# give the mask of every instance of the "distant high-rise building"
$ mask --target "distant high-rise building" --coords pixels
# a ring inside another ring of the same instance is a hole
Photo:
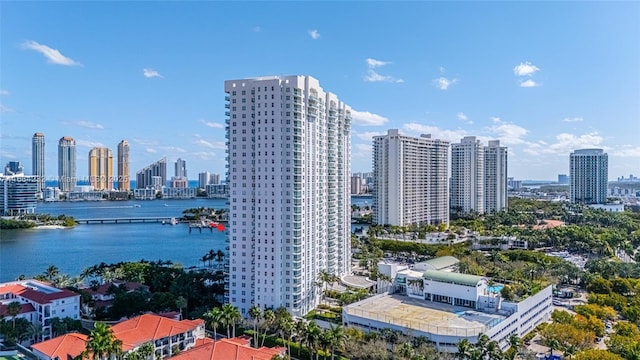
[[[117,152],[118,180],[117,178],[118,188],[121,191],[130,191],[130,181],[129,158],[129,145],[127,140],[122,140],[118,145]]]
[[[488,141],[488,146],[484,147],[484,212],[488,213],[501,211],[503,209],[507,208],[507,203],[508,199],[507,192],[507,148],[500,145],[499,140]]]
[[[361,193],[362,189],[362,178],[358,176],[352,176],[351,179],[351,194],[354,195],[358,195]]]
[[[570,154],[570,200],[572,203],[593,204],[602,204],[606,202],[606,198],[608,182],[608,155],[601,149],[582,149],[576,150]]]
[[[31,213],[35,212],[37,202],[36,198],[38,178],[35,176],[26,176],[22,173],[15,175],[0,175],[0,216],[12,216]]]
[[[113,162],[112,151],[105,147],[94,147],[89,153],[88,163],[89,179],[90,184],[94,189],[99,191],[106,190],[113,190]]]
[[[322,288],[318,286],[320,271],[340,276],[351,271],[350,229],[350,133],[351,111],[336,95],[323,90],[317,80],[308,76],[276,76],[269,77],[226,81],[228,155],[229,213],[229,302],[238,308],[245,317],[252,304],[262,308],[285,307],[292,315],[303,316],[318,305]]]
[[[73,191],[77,183],[76,166],[76,142],[72,137],[64,136],[59,140],[58,149],[58,184],[61,191],[66,192]]]
[[[448,186],[448,162],[449,142],[437,139],[432,139],[430,135],[423,135],[419,137],[402,136],[397,129],[390,129],[386,135],[373,137],[373,170],[375,181],[373,189],[373,220],[374,224],[403,226],[411,224],[427,224],[436,225],[449,223]]]
[[[38,177],[37,192],[38,194],[42,193],[45,186],[45,137],[43,133],[38,132],[33,135],[32,142],[32,175]]]
[[[221,183],[220,182],[220,175],[218,174],[214,174],[207,172],[203,172],[198,174],[198,187],[202,189],[205,189],[207,185],[212,185]]]
[[[557,179],[558,184],[565,185],[569,184],[569,176],[565,174],[558,174],[558,181]]]
[[[18,161],[9,161],[5,166],[4,171],[4,175],[8,176],[17,175],[24,175],[24,169],[20,162]]]
[[[220,174],[210,174],[209,180],[209,184],[215,185],[220,184]]]
[[[136,189],[144,189],[150,187],[159,187],[166,186],[167,179],[166,172],[166,158],[162,158],[162,159],[140,170],[136,174]]]
[[[479,140],[472,136],[467,136],[462,139],[460,143],[451,144],[451,173],[450,196],[450,207],[453,212],[462,213],[467,213],[473,211],[480,213],[484,212],[484,186],[484,148]]]
[[[186,161],[180,158],[179,157],[176,161],[175,166],[175,177],[182,177],[187,178],[187,176]]]

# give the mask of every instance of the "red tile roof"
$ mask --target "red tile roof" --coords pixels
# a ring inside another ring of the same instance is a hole
[[[263,347],[257,349],[250,347],[250,338],[233,338],[229,339],[222,339],[215,342],[209,339],[202,341],[200,347],[198,341],[196,347],[181,353],[171,358],[173,360],[271,360],[274,355],[281,355],[286,352],[286,348],[280,347],[269,348]]]
[[[21,304],[19,313],[17,314],[22,314],[36,311],[32,304],[28,303],[24,304]],[[3,317],[8,317],[10,316],[8,312],[8,305],[0,305],[0,317],[5,316]]]
[[[130,319],[115,325],[111,328],[115,336],[123,342],[123,351],[127,351],[146,342],[184,333],[195,329],[199,326],[204,325],[204,320],[185,320],[179,321],[163,317],[153,314],[146,314]]]
[[[10,293],[15,295],[35,302],[39,304],[46,304],[56,300],[71,297],[80,296],[79,294],[65,289],[58,289],[59,291],[51,293],[46,293],[35,290],[18,283],[9,285],[0,286],[0,294],[5,294]],[[42,282],[38,282],[45,285],[50,285]],[[35,283],[35,280],[28,280]]]
[[[64,359],[75,358],[81,354],[85,349],[85,347],[87,336],[79,333],[70,333],[32,345],[32,349],[36,350],[44,354],[51,359],[58,357],[60,359]]]

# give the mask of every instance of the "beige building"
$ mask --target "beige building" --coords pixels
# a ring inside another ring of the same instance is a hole
[[[105,147],[96,147],[89,151],[89,181],[91,186],[96,190],[113,190],[113,164],[112,151]]]

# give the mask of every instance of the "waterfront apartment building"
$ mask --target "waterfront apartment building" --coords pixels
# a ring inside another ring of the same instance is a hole
[[[117,157],[118,177],[117,181],[118,185],[118,190],[123,191],[130,191],[130,181],[129,158],[129,144],[127,140],[123,140],[118,144],[117,153]]]
[[[4,171],[4,175],[8,176],[19,175],[24,175],[24,168],[19,161],[9,161],[5,166]]]
[[[72,137],[64,136],[59,140],[58,149],[58,185],[62,192],[68,192],[73,190],[77,183],[76,166],[76,142]]]
[[[484,212],[484,149],[480,141],[473,136],[469,136],[462,139],[460,143],[452,144],[451,149],[451,173],[450,196],[450,206],[453,212],[462,213],[467,213],[473,211],[480,213]]]
[[[37,191],[38,195],[42,193],[45,187],[45,137],[43,133],[38,132],[33,135],[32,140],[32,175],[38,177]]]
[[[218,174],[212,174],[208,172],[203,172],[198,174],[198,187],[202,189],[205,189],[207,185],[215,185],[220,184],[220,175]]]
[[[88,166],[90,186],[93,186],[94,190],[100,191],[105,190],[113,190],[113,162],[112,151],[105,147],[94,147],[89,153]]]
[[[422,135],[418,137],[413,137],[400,134],[397,129],[390,129],[386,135],[376,136],[373,140],[373,168],[375,183],[373,190],[373,223],[385,225],[405,226],[411,224],[427,224],[436,225],[449,223],[448,175],[449,171],[448,164],[449,142],[437,139],[432,139],[430,135]]]
[[[38,177],[34,176],[25,176],[22,172],[21,174],[8,176],[0,174],[0,216],[14,216],[24,214],[34,213],[37,203],[37,193]]]
[[[305,314],[318,304],[322,289],[318,285],[318,275],[322,270],[338,276],[350,272],[350,135],[351,109],[334,94],[323,90],[318,80],[309,76],[274,76],[268,77],[225,81],[228,167],[227,180],[229,187],[229,301],[247,317],[249,307],[255,304],[262,308],[276,308],[283,306],[291,313],[298,316]]]
[[[178,158],[175,163],[175,174],[174,172],[175,177],[182,177],[187,178],[186,160],[184,160],[180,158]]]
[[[158,161],[140,170],[136,174],[136,189],[144,189],[148,187],[154,187],[159,188],[166,185],[166,179],[167,181],[166,172],[166,158],[163,158]]]
[[[570,200],[572,203],[593,204],[604,204],[606,199],[608,180],[608,155],[601,149],[579,149],[570,154]]]
[[[352,176],[351,179],[351,194],[354,195],[359,195],[362,191],[362,178],[358,176]]]
[[[488,141],[488,146],[484,147],[484,213],[498,212],[506,208],[508,199],[507,192],[507,148],[501,145],[499,140]]]

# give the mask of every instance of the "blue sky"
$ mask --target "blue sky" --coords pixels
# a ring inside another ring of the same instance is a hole
[[[256,76],[305,74],[318,78],[324,89],[335,93],[355,110],[352,137],[352,171],[371,170],[371,137],[394,127],[411,136],[426,133],[455,142],[467,135],[500,140],[509,147],[509,175],[521,179],[555,179],[558,173],[568,173],[569,154],[574,148],[601,147],[609,153],[609,178],[640,174],[640,2],[186,2],[1,2],[0,7],[0,65],[1,113],[0,164],[19,159],[31,172],[31,137],[35,131],[46,135],[46,175],[53,178],[57,173],[57,140],[70,135],[78,141],[78,177],[87,174],[87,155],[91,147],[103,145],[115,150],[121,138],[130,141],[132,173],[165,155],[172,162],[179,157],[186,159],[190,179],[202,171],[224,173],[224,80]]]

